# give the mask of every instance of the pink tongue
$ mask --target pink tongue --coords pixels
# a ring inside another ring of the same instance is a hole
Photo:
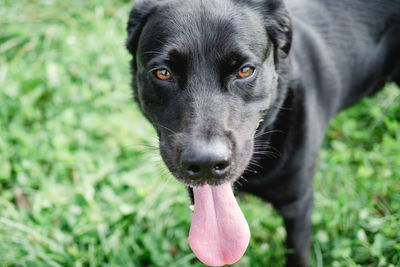
[[[189,236],[189,243],[195,255],[204,263],[210,266],[221,266],[227,264],[233,264],[241,258],[247,248],[250,238],[250,231],[246,220],[237,203],[232,191],[230,182],[214,187],[207,185],[193,188],[195,203],[193,216]]]

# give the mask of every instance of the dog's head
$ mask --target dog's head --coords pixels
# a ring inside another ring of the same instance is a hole
[[[246,168],[252,156],[254,137],[260,121],[264,120],[263,127],[271,123],[282,101],[285,90],[279,86],[279,62],[286,57],[290,49],[291,35],[290,19],[282,1],[278,0],[144,0],[136,3],[129,17],[127,47],[133,57],[131,62],[134,96],[142,111],[154,126],[159,136],[161,156],[170,170],[180,181],[192,186],[197,186],[206,183],[214,185],[237,179]]]

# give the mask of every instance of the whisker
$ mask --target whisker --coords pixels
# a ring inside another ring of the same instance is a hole
[[[247,179],[243,177],[243,175],[239,177],[239,180],[243,180],[244,182],[248,182],[248,180]]]
[[[254,145],[255,150],[261,149],[264,148],[268,148],[266,149],[273,147],[271,145],[265,144],[263,145]]]
[[[285,132],[281,130],[270,130],[266,132],[256,133],[254,137],[256,138],[254,139],[260,138],[262,136],[269,134],[275,133],[279,133],[283,134]]]
[[[246,172],[258,173],[250,164],[246,167],[245,172],[248,171]]]
[[[239,186],[243,186],[243,183],[241,182],[247,182],[247,178],[246,180],[243,176],[240,176],[236,181],[236,182]]]
[[[249,166],[254,166],[259,168],[263,168],[261,165],[253,161],[254,162],[250,161]]]
[[[163,128],[164,129],[169,131],[173,134],[178,134],[176,132],[169,128],[158,123],[153,123]]]

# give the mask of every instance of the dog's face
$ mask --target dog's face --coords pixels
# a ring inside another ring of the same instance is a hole
[[[237,179],[246,168],[252,156],[254,135],[261,119],[272,117],[283,93],[279,91],[278,84],[277,63],[280,56],[287,54],[290,41],[289,20],[283,21],[274,20],[274,12],[282,12],[283,7],[280,1],[273,1],[267,5],[263,1],[229,0],[190,0],[153,1],[147,0],[135,5],[129,21],[127,47],[134,57],[131,63],[135,98],[142,111],[156,129],[160,140],[160,152],[167,166],[177,179],[191,186],[197,186],[206,183],[214,185]]]

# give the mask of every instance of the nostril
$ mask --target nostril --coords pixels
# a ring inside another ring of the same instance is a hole
[[[219,171],[224,169],[228,166],[227,165],[226,163],[219,163],[215,165],[214,166],[214,170],[215,170]]]
[[[186,168],[186,172],[190,175],[193,176],[199,174],[201,170],[200,166],[196,165],[190,165]]]
[[[212,172],[217,175],[222,175],[226,173],[228,171],[229,167],[229,162],[227,161],[222,161],[224,162],[220,162],[213,165]]]

